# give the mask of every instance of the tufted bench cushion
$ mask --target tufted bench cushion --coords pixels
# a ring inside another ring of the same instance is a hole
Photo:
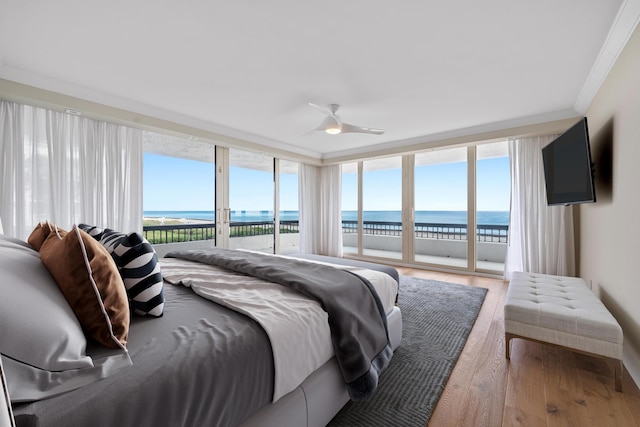
[[[583,279],[570,277],[518,272],[513,274],[508,290],[504,309],[505,325],[506,357],[510,358],[510,339],[515,338],[523,338],[557,345],[573,350],[614,360],[616,368],[616,389],[621,391],[621,364],[623,349],[623,336],[621,327],[597,296],[589,289]]]

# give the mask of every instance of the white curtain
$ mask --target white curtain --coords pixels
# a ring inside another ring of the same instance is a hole
[[[142,230],[142,167],[143,155],[142,132],[136,129],[0,100],[0,180],[0,213],[6,234],[25,239],[40,220],[50,220],[66,230],[81,222],[126,232]]]
[[[547,206],[544,174],[541,149],[553,140],[556,136],[532,137],[509,140],[509,153],[511,173],[511,206],[507,254],[505,264],[505,279],[510,279],[513,272],[519,271],[568,276],[575,276],[575,256],[572,206]]]
[[[341,169],[339,165],[334,165],[319,167],[311,165],[300,164],[299,183],[299,190],[300,210],[299,214],[300,228],[300,252],[305,253],[319,254],[338,257],[342,256],[341,190]]]

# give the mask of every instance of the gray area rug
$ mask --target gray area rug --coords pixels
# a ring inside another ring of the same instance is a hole
[[[403,315],[403,336],[401,345],[396,351],[387,369],[382,373],[377,391],[370,399],[362,402],[349,402],[328,425],[333,427],[346,426],[426,426],[471,330],[484,300],[487,289],[429,280],[401,276],[400,283],[399,305]]]

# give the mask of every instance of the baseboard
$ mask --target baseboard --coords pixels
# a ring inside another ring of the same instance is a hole
[[[623,359],[624,365],[634,382],[635,382],[636,386],[640,386],[640,352],[629,343],[628,340],[625,340],[623,350]]]

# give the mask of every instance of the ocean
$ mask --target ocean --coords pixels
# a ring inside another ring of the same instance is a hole
[[[415,223],[466,224],[467,211],[415,211]],[[144,217],[163,218],[192,219],[214,221],[216,214],[212,211],[144,211]],[[273,219],[273,211],[235,211],[231,210],[231,222],[246,222],[269,221]],[[477,211],[477,223],[484,225],[509,225],[509,211]],[[364,221],[388,222],[401,222],[401,211],[363,211]],[[299,220],[298,211],[280,211],[280,220]],[[342,220],[357,220],[357,211],[342,211]]]

